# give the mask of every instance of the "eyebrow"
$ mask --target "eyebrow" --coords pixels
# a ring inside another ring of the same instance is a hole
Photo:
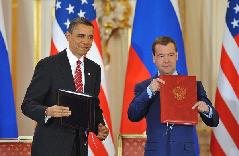
[[[173,51],[175,52],[171,52],[163,54],[159,52],[158,55],[162,55],[171,54],[176,54],[178,52]]]
[[[79,36],[90,36],[91,37],[95,35],[91,34],[89,35],[81,33],[80,33],[76,35]]]

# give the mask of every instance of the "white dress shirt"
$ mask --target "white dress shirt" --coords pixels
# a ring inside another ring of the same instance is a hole
[[[74,78],[77,65],[77,61],[80,60],[81,62],[80,66],[81,68],[82,75],[83,91],[84,92],[85,79],[84,68],[84,56],[83,56],[79,59],[70,51],[69,46],[66,48],[67,55],[71,68],[73,78]]]

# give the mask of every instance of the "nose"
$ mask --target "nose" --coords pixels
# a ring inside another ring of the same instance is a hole
[[[169,60],[168,56],[166,55],[165,55],[163,60],[164,62],[168,62]]]
[[[84,44],[91,44],[92,43],[92,39],[91,39],[87,37],[85,37],[83,41]]]
[[[85,36],[82,40],[82,43],[86,43],[85,44],[89,42],[89,39],[86,37]]]

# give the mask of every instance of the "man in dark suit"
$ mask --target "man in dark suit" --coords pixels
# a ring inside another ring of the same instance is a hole
[[[176,68],[176,63],[178,59],[178,55],[176,45],[174,41],[168,37],[164,36],[155,40],[152,46],[153,54],[153,61],[157,67],[158,72],[155,76],[140,83],[135,86],[135,96],[130,105],[128,109],[128,117],[131,121],[136,122],[140,120],[145,117],[147,124],[147,141],[145,147],[145,156],[195,156],[195,146],[194,142],[193,135],[194,126],[186,125],[166,124],[160,123],[160,100],[159,96],[160,88],[160,83],[165,83],[162,79],[158,78],[159,75],[164,74],[178,75]],[[197,109],[204,123],[209,126],[214,127],[218,125],[219,121],[218,114],[207,97],[206,93],[201,82],[197,82],[197,98],[198,102],[193,105],[192,109]]]
[[[99,65],[85,57],[85,56],[92,46],[94,31],[93,24],[84,18],[76,18],[70,24],[66,37],[69,43],[68,47],[57,55],[48,57],[39,61],[35,69],[32,80],[28,88],[21,107],[24,114],[37,122],[32,144],[32,156],[88,156],[88,147],[87,138],[88,132],[83,131],[61,126],[59,123],[59,117],[71,116],[71,112],[68,107],[58,106],[57,103],[57,95],[58,89],[62,89],[72,91],[78,91],[97,97],[95,101],[96,123],[96,129],[94,133],[96,134],[98,139],[103,140],[107,137],[109,131],[104,122],[101,109],[100,109],[98,96],[100,91],[101,75],[101,69]],[[76,73],[81,75],[80,88],[76,77]]]

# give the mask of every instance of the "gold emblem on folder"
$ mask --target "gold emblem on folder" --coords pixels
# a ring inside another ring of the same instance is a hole
[[[178,86],[176,87],[172,90],[172,91],[175,99],[179,101],[184,100],[186,96],[186,89],[179,86]]]

